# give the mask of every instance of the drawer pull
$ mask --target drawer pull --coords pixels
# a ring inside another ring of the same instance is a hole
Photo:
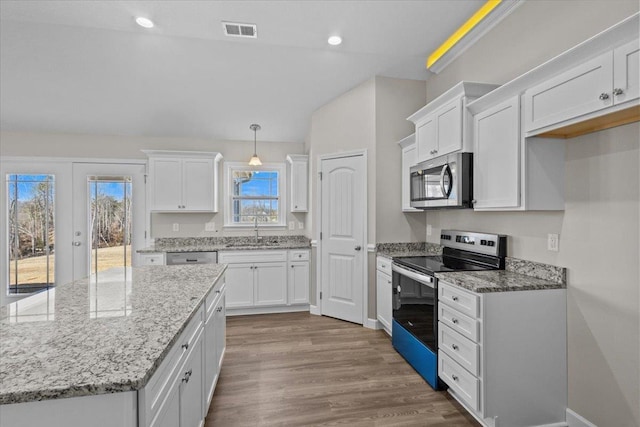
[[[454,301],[458,301],[458,297],[454,295],[453,297],[452,295],[452,300]]]
[[[452,375],[451,378],[455,381],[457,382],[458,380],[458,376],[454,375]]]
[[[458,345],[454,344],[451,345],[451,346],[453,350],[458,351],[459,349]]]
[[[458,319],[454,318],[451,319],[452,323],[457,324],[458,324]]]
[[[182,380],[183,382],[188,383],[191,375],[192,375],[192,369],[189,369],[189,371],[185,372],[185,375]]]
[[[189,344],[187,343],[186,343],[181,346],[184,350],[187,350],[189,348]]]
[[[217,311],[220,312],[222,311],[223,307],[221,306],[222,307],[218,307]]]

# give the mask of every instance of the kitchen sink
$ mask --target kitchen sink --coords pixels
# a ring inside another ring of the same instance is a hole
[[[274,246],[278,246],[280,245],[276,242],[264,241],[261,241],[257,242],[235,242],[229,243],[224,246],[228,247],[263,247]]]

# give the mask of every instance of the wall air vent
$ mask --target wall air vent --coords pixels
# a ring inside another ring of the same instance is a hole
[[[222,21],[222,25],[226,36],[234,37],[253,38],[257,38],[257,25],[253,24],[226,22]]]

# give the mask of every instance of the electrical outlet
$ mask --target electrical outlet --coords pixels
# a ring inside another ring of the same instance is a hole
[[[205,231],[210,232],[214,232],[215,230],[215,222],[211,221],[213,222],[209,222],[205,223]]]
[[[179,228],[179,223],[173,223],[173,230],[174,232],[178,232],[180,227]]]
[[[431,236],[432,234],[432,226],[429,224],[427,224],[426,229],[426,234],[427,236]]]
[[[551,251],[558,252],[559,250],[559,235],[557,234],[548,234],[548,242],[547,240],[548,246],[548,250]]]
[[[295,221],[290,221],[289,224],[289,230],[295,230]]]
[[[304,222],[298,222],[298,228],[302,230],[303,228],[304,230]]]

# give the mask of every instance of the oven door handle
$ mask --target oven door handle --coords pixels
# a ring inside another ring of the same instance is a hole
[[[434,279],[433,277],[411,271],[398,265],[399,264],[392,263],[392,271],[400,274],[432,288],[434,288]]]

